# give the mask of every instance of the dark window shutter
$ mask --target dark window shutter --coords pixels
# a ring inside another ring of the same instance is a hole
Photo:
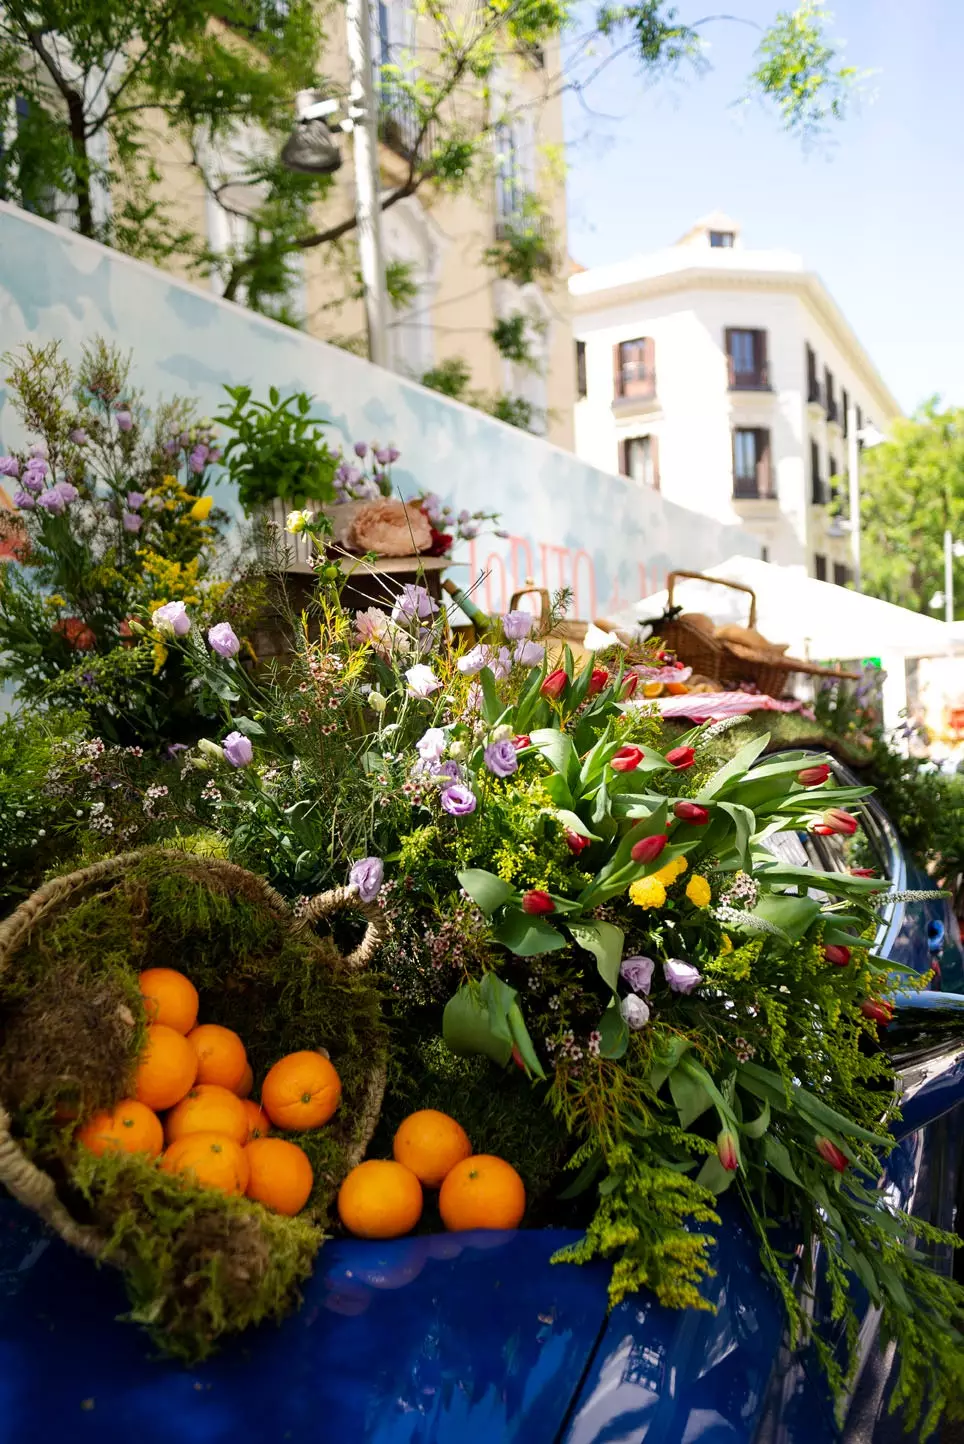
[[[655,346],[654,339],[650,337],[645,337],[642,343],[642,358],[645,374],[650,383],[654,385],[655,377]]]
[[[767,349],[767,331],[759,330],[754,333],[754,355],[757,381],[760,386],[765,386],[769,385]]]
[[[576,363],[577,397],[584,398],[587,394],[586,342],[577,339],[576,344]]]
[[[657,435],[650,433],[651,463],[653,487],[656,491],[660,490],[659,451]]]
[[[733,337],[733,329],[729,327],[725,329],[725,347],[727,360],[728,384],[731,389],[735,386],[735,372],[732,337]]]
[[[763,499],[772,495],[771,486],[770,433],[768,429],[758,429],[756,433],[756,471],[757,495]]]
[[[613,364],[614,396],[619,399],[623,394],[622,377],[622,346],[618,342],[613,348]]]

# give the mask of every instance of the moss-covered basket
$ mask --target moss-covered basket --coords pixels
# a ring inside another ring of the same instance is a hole
[[[74,1247],[122,1269],[132,1306],[129,1319],[146,1327],[164,1351],[192,1362],[213,1352],[222,1336],[287,1312],[297,1303],[299,1284],[310,1271],[338,1187],[346,1172],[361,1159],[377,1122],[385,1086],[387,1049],[377,990],[365,971],[386,930],[383,915],[348,887],[317,897],[299,919],[266,882],[229,862],[180,852],[149,850],[113,858],[46,883],[0,925],[0,1182]],[[279,1216],[250,1201],[201,1189],[167,1174],[146,1158],[122,1154],[96,1157],[73,1141],[77,1121],[130,1095],[146,1026],[137,973],[150,966],[173,966],[191,978],[200,993],[200,1020],[234,1028],[245,1042],[256,1081],[281,1056],[300,1049],[326,1049],[344,1086],[340,1108],[327,1127],[291,1136],[310,1156],[316,1181],[307,1209],[295,1219]],[[311,924],[342,909],[359,912],[368,924],[360,944],[343,958],[331,938],[318,938]]]

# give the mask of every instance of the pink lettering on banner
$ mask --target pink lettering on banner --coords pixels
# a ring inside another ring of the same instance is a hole
[[[593,620],[597,614],[598,604],[594,557],[584,549],[575,550],[545,541],[531,541],[524,536],[512,535],[508,539],[508,555],[493,551],[482,557],[477,543],[474,539],[469,542],[470,587],[482,584],[482,604],[490,616],[506,612],[513,593],[524,590],[528,580],[552,593],[567,587],[571,588],[573,596],[571,611],[578,619]],[[660,567],[638,563],[638,594],[627,598],[622,595],[618,578],[614,579],[612,593],[606,607],[606,611],[617,611],[665,585],[665,571]],[[536,577],[535,554],[540,575]]]
[[[505,563],[501,555],[492,551],[487,557],[485,563],[485,610],[490,617],[504,614],[508,609],[509,595],[507,591],[507,579]]]
[[[582,549],[574,554],[572,570],[573,606],[575,616],[579,619],[595,620],[597,603],[594,564],[591,555]],[[581,566],[586,578],[587,585],[584,592],[580,587],[580,570]]]
[[[513,535],[509,537],[510,555],[510,563],[512,576],[513,592],[524,590],[528,579],[533,576],[533,565],[532,550],[527,538]]]

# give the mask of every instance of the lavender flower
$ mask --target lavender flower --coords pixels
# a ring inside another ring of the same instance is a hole
[[[441,794],[440,801],[443,810],[447,813],[454,816],[465,816],[474,812],[477,805],[477,800],[474,793],[467,787],[461,784],[455,783],[444,789]]]
[[[392,620],[396,622],[420,620],[429,620],[438,610],[438,605],[423,586],[409,582],[402,589],[394,604],[392,612]]]
[[[512,664],[512,655],[507,647],[501,646],[492,667],[494,677],[498,680],[504,680],[508,678],[511,672]]]
[[[66,510],[66,503],[58,488],[51,488],[44,492],[38,497],[37,504],[43,507],[53,515],[60,515]]]
[[[0,476],[4,476],[12,478],[19,478],[20,470],[19,464],[16,458],[12,456],[0,457]]]
[[[541,666],[545,656],[545,648],[542,644],[527,640],[519,643],[515,651],[515,660],[518,664],[530,667]]]
[[[366,455],[368,450],[368,444],[363,441],[355,442],[353,449],[356,456],[363,459]]]
[[[226,622],[221,622],[211,626],[208,631],[208,642],[214,652],[225,659],[235,656],[240,649],[240,642],[230,624]]]
[[[521,641],[528,637],[532,629],[534,618],[530,613],[520,610],[516,610],[506,613],[502,618],[502,623],[504,634],[509,641]]]
[[[58,491],[66,506],[79,499],[79,490],[69,481],[63,480],[55,484],[54,490]]]
[[[646,1026],[650,1017],[650,1010],[648,1005],[640,998],[633,994],[629,994],[621,1000],[619,1010],[621,1016],[631,1030],[637,1031]]]
[[[86,431],[80,427],[72,429],[69,433],[69,440],[75,445],[79,447],[86,445],[88,438]]]
[[[456,665],[459,671],[465,675],[472,676],[477,675],[485,666],[489,665],[491,657],[491,648],[484,644],[478,644],[463,656],[459,658]]]
[[[28,461],[26,465],[25,471],[41,478],[45,478],[49,473],[50,469],[47,460],[41,456],[32,456]]]
[[[130,511],[137,512],[143,505],[146,499],[146,495],[137,491],[132,491],[127,494],[126,503],[127,507]]]
[[[446,737],[444,731],[440,728],[429,728],[423,735],[416,744],[416,748],[422,761],[428,763],[434,763],[440,761],[444,753],[446,745]]]
[[[168,631],[175,636],[184,636],[190,631],[191,623],[183,602],[175,601],[166,604],[156,609],[152,614],[152,623],[159,631]]]
[[[392,459],[392,451],[388,448],[378,448],[375,452],[376,461],[381,465],[389,464]]]
[[[132,429],[133,423],[133,419],[131,413],[125,409],[116,411],[115,417],[119,430],[126,433]]]
[[[29,492],[19,488],[14,494],[13,499],[14,506],[22,510],[34,509],[36,505],[36,501],[33,495]]]
[[[233,730],[224,740],[222,746],[224,757],[233,767],[238,768],[248,765],[253,760],[253,749],[251,741],[241,733]]]
[[[693,965],[677,959],[670,959],[664,965],[664,976],[672,991],[687,994],[691,993],[702,980],[701,974]]]
[[[384,864],[379,857],[367,857],[355,863],[350,870],[349,885],[355,887],[361,900],[366,903],[372,902],[377,895],[384,881]]]
[[[189,458],[189,466],[191,471],[195,474],[201,474],[204,470],[208,456],[208,448],[204,445],[198,445],[191,452]]]
[[[405,672],[405,678],[408,684],[408,695],[418,699],[425,700],[441,687],[441,683],[429,666],[422,664],[416,664]]]
[[[143,518],[134,512],[124,511],[121,518],[123,527],[128,533],[135,533],[139,532],[143,524]]]
[[[512,742],[507,740],[492,743],[484,749],[484,759],[486,767],[495,776],[499,778],[505,778],[517,771],[519,765],[517,752]]]
[[[635,993],[649,994],[655,965],[652,959],[640,955],[623,959],[620,968],[620,975],[623,979]]]

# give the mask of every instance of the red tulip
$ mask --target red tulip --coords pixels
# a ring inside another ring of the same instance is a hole
[[[587,692],[588,697],[594,696],[601,692],[607,684],[609,680],[609,674],[607,670],[603,668],[593,668],[590,681]]]
[[[831,774],[831,770],[828,764],[820,764],[805,768],[797,773],[796,780],[806,787],[815,787],[823,785],[829,778]]]
[[[626,700],[630,699],[635,695],[639,682],[639,677],[637,673],[631,672],[624,677],[621,692],[621,700]]]
[[[524,1071],[526,1066],[521,1053],[517,1045],[513,1044],[511,1054],[512,1059],[518,1068]]]
[[[849,947],[838,945],[827,945],[824,950],[824,954],[826,961],[837,966],[843,967],[849,964],[851,957],[851,953]]]
[[[832,832],[850,836],[857,832],[858,821],[853,815],[841,808],[830,808],[823,815],[822,824]]]
[[[814,824],[811,828],[811,830],[814,834],[822,836],[828,836],[833,835],[834,831],[832,827],[821,824]]]
[[[568,683],[568,678],[564,669],[556,669],[547,675],[540,689],[542,696],[552,700],[557,700],[564,691]]]
[[[618,749],[613,757],[610,764],[613,769],[618,772],[627,772],[635,770],[643,760],[645,754],[641,748],[631,745],[626,745]]]
[[[526,734],[521,734],[513,737],[512,742],[516,751],[521,751],[531,746],[531,737]]]
[[[682,801],[675,804],[673,811],[676,818],[681,821],[700,826],[706,825],[710,819],[710,814],[707,808],[688,801]]]
[[[728,1171],[736,1171],[739,1166],[739,1157],[736,1136],[729,1130],[722,1130],[717,1139],[717,1153],[720,1164]]]
[[[632,860],[637,863],[647,864],[660,855],[668,841],[668,836],[664,834],[654,834],[639,840],[631,849]]]
[[[886,1026],[893,1020],[893,1007],[885,1001],[867,999],[859,1006],[862,1015],[882,1026]]]
[[[849,870],[851,875],[855,877],[872,878],[876,876],[875,870],[870,868],[851,868]]]
[[[522,902],[522,909],[527,915],[538,916],[549,914],[555,911],[556,905],[548,893],[542,890],[530,890],[523,895]]]
[[[72,649],[85,651],[96,647],[96,637],[93,631],[82,618],[73,616],[56,621],[51,629],[56,633],[63,636],[67,643]]]
[[[849,1164],[846,1157],[841,1151],[830,1139],[823,1136],[816,1136],[815,1141],[816,1149],[821,1158],[839,1173],[843,1173]]]
[[[571,853],[577,857],[582,854],[585,850],[591,846],[591,839],[577,834],[568,830],[565,835],[567,845]]]
[[[695,750],[688,746],[682,746],[673,749],[666,754],[666,761],[677,770],[686,770],[695,763]]]

